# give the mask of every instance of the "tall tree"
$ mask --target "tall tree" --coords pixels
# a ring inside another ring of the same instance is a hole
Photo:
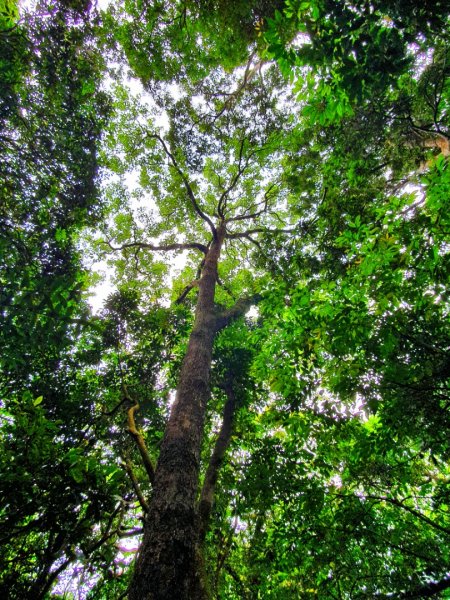
[[[140,214],[142,225],[131,218],[124,220],[119,214],[116,231],[111,232],[106,245],[141,265],[138,257],[147,254],[189,251],[201,256],[195,279],[188,283],[177,301],[182,301],[193,290],[198,291],[194,321],[180,371],[176,395],[160,448],[142,546],[138,557],[130,597],[204,597],[206,593],[201,561],[201,531],[205,531],[213,497],[213,486],[230,434],[233,401],[229,399],[221,442],[213,453],[203,489],[199,499],[200,459],[207,406],[211,394],[210,371],[215,337],[235,320],[241,317],[259,297],[261,274],[238,268],[245,256],[238,252],[239,247],[245,251],[248,245],[257,247],[260,234],[287,235],[291,218],[281,204],[283,193],[278,183],[283,169],[279,133],[283,122],[287,132],[289,125],[282,111],[287,98],[278,98],[277,73],[273,67],[261,72],[258,78],[241,82],[217,69],[187,94],[182,90],[182,97],[168,106],[169,126],[165,133],[140,124],[150,120],[142,118],[133,126],[130,122],[125,140],[139,132],[141,145],[130,150],[147,176],[150,164],[159,175],[147,183],[157,201],[152,217]],[[228,377],[222,384],[231,398],[234,393],[232,378]],[[224,279],[223,288],[218,297],[215,286]],[[231,100],[233,111],[227,108],[234,87],[238,88]],[[131,241],[118,243],[124,236]],[[149,269],[147,285],[152,283]],[[213,85],[214,98],[209,91]],[[142,264],[149,263],[144,256]]]

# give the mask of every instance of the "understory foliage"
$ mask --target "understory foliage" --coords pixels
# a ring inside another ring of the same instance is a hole
[[[212,330],[205,405],[197,404],[200,438],[192,459],[195,502],[191,512],[196,559],[189,577],[198,579],[198,599],[366,599],[450,597],[450,442],[449,236],[450,232],[450,91],[449,10],[446,1],[339,0],[114,2],[103,11],[82,0],[35,3],[20,16],[15,3],[8,0],[0,11],[0,544],[0,597],[10,600],[86,597],[92,600],[112,600],[126,597],[161,600],[180,596],[153,592],[139,579],[146,552],[132,577],[137,547],[148,547],[161,471],[182,384],[198,382],[195,360],[186,376],[190,349],[204,313]],[[87,266],[97,260],[107,261],[114,287],[96,315],[88,305],[88,295],[97,279]],[[211,306],[203,307],[203,287],[213,252],[217,259]],[[185,569],[182,539],[173,556]],[[185,418],[186,453],[194,436]],[[183,489],[166,491],[183,500]]]

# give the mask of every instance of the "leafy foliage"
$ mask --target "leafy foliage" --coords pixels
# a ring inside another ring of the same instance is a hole
[[[91,598],[122,598],[131,578],[129,553],[120,549],[120,539],[140,535],[154,487],[154,473],[195,319],[198,284],[219,230],[224,234],[213,301],[215,337],[200,459],[199,505],[206,505],[200,535],[209,596],[220,598],[415,598],[448,596],[449,478],[449,351],[449,103],[448,7],[442,2],[339,2],[291,0],[285,2],[118,2],[99,15],[84,2],[43,4],[19,21],[13,4],[1,12],[0,164],[1,392],[1,431],[0,590],[5,598],[46,597],[63,571],[76,564],[93,577],[89,584]],[[93,317],[81,296],[90,279],[81,266],[81,247],[109,263],[117,287],[98,316]],[[145,92],[131,93],[122,73],[141,79]],[[108,72],[111,99],[101,88]]]

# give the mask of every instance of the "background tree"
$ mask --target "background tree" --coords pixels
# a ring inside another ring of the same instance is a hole
[[[1,43],[0,150],[1,203],[0,208],[1,337],[2,353],[0,369],[1,407],[1,490],[0,537],[2,542],[0,588],[3,598],[45,597],[61,572],[72,562],[89,557],[98,567],[106,561],[97,551],[117,531],[130,498],[119,467],[107,457],[98,437],[99,423],[93,420],[92,407],[99,389],[100,376],[93,368],[99,361],[99,333],[85,326],[89,311],[80,298],[89,278],[81,268],[76,236],[84,226],[97,223],[102,213],[96,186],[98,182],[97,145],[109,111],[108,97],[99,90],[102,63],[93,38],[93,27],[83,5],[53,7],[40,2],[34,14],[2,21]]]

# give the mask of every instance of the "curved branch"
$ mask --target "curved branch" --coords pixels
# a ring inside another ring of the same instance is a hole
[[[162,137],[157,134],[148,134],[148,137],[156,139],[162,146],[165,153],[171,162],[173,166],[182,179],[189,198],[194,209],[198,216],[208,224],[215,240],[217,234],[216,229],[210,218],[201,210],[188,179],[178,164],[174,156],[170,151]]]
[[[139,404],[135,404],[135,405],[129,408],[127,412],[128,420],[128,430],[135,440],[137,446],[141,455],[147,474],[151,483],[153,483],[154,479],[154,468],[144,441],[143,437],[137,429],[135,423],[134,417],[134,413],[140,408]]]
[[[127,410],[128,431],[135,441],[141,455],[143,462],[145,468],[150,481],[153,485],[154,480],[155,470],[142,435],[137,429],[135,424],[134,413],[141,407],[137,402]],[[133,402],[125,384],[122,385],[124,395],[128,401]]]

